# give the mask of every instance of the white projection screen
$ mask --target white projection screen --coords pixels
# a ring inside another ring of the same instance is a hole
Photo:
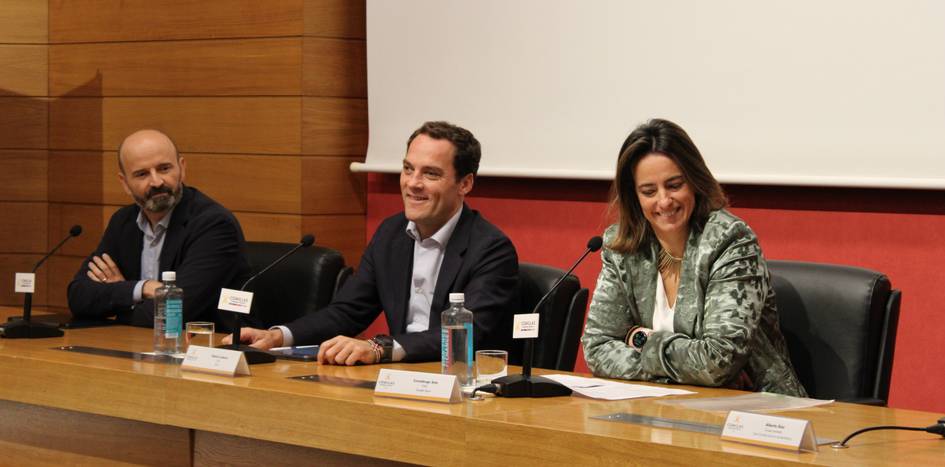
[[[684,127],[698,145],[717,179],[726,183],[920,188],[945,189],[945,1],[937,0],[661,0],[367,0],[368,99],[370,136],[366,162],[351,165],[354,171],[399,172],[408,135],[425,120],[448,120],[470,129],[484,145],[480,175],[577,179],[612,179],[618,148],[631,129],[651,117],[668,118]]]

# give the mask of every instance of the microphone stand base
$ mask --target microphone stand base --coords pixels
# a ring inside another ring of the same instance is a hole
[[[547,397],[568,396],[572,394],[572,390],[557,382],[547,378],[539,376],[527,376],[519,374],[494,379],[492,383],[497,385],[497,391],[495,395],[505,397]]]
[[[12,320],[0,326],[0,335],[4,338],[42,338],[61,337],[65,334],[57,326],[41,323],[23,320]]]
[[[257,364],[272,363],[276,361],[276,357],[269,353],[243,344],[234,344],[216,347],[221,349],[232,350],[243,352],[247,362],[247,364],[252,365]]]

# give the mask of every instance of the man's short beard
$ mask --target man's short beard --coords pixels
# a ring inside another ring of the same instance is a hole
[[[179,184],[176,190],[173,191],[165,187],[157,189],[151,189],[144,199],[137,199],[138,205],[149,212],[156,213],[161,213],[169,211],[172,208],[180,201],[182,192],[183,184]],[[154,196],[161,193],[167,194],[167,196],[159,197]]]

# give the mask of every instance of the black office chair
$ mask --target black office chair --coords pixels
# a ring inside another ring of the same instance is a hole
[[[308,312],[313,312],[329,304],[335,294],[352,272],[352,268],[345,265],[344,257],[338,251],[325,247],[314,246],[298,250],[284,261],[250,283],[247,289],[255,292],[250,315],[244,318],[247,325],[264,328],[289,322]],[[296,244],[267,242],[247,242],[247,255],[254,274],[291,249]]]
[[[901,291],[891,289],[890,281],[884,274],[856,267],[805,262],[768,260],[780,318],[780,325],[787,342],[791,358],[799,378],[811,397],[885,406],[888,398],[901,295]]]
[[[540,310],[539,333],[534,349],[533,367],[568,371],[572,371],[574,367],[588,299],[588,289],[581,288],[579,279],[572,274],[568,276],[543,305]],[[540,298],[545,295],[553,284],[565,271],[544,265],[529,263],[519,263],[519,283],[523,313],[531,313]],[[521,365],[522,361],[523,345],[522,340],[515,340],[509,353],[510,364]]]

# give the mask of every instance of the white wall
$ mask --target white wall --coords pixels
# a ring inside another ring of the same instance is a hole
[[[669,118],[688,130],[720,182],[738,183],[931,188],[945,188],[945,1],[931,0],[801,0],[785,1],[717,0],[707,1],[573,0],[368,0],[367,27],[370,139],[367,162],[353,166],[353,170],[399,172],[407,136],[425,120],[446,119],[472,130],[483,144],[482,175],[612,179],[619,145],[633,127],[651,117]]]

